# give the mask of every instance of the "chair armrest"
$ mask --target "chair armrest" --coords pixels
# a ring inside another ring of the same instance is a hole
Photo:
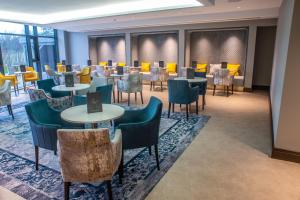
[[[197,87],[192,87],[190,90],[190,98],[192,101],[196,101],[198,99],[199,91],[199,86],[195,86]]]
[[[128,134],[130,132],[139,132],[141,130],[148,129],[146,128],[151,128],[151,124],[150,121],[145,121],[143,122],[139,122],[127,123],[123,123],[119,124],[118,128],[122,130],[122,134]]]
[[[143,109],[138,109],[140,110],[125,110],[125,111],[124,115],[123,115],[119,118],[115,120],[115,123],[116,125],[121,124],[134,122],[138,117],[142,113]]]

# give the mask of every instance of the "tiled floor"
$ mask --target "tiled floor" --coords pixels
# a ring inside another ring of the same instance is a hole
[[[266,200],[300,200],[300,164],[277,160],[269,158],[271,150],[271,138],[269,106],[267,93],[263,92],[244,93],[240,92],[229,97],[225,97],[222,92],[218,92],[216,96],[212,96],[212,91],[208,91],[207,98],[207,104],[205,113],[211,116],[211,118],[205,127],[174,165],[161,180],[149,195],[146,200],[156,200],[160,199],[165,200],[187,199],[208,200],[212,199],[245,200],[249,199]],[[145,86],[144,91],[144,98],[146,103],[151,95],[156,96],[163,100],[165,109],[167,109],[167,91],[162,92],[158,91],[149,91],[149,86]],[[127,95],[123,95],[123,101],[126,101]],[[131,103],[134,103],[134,95],[132,95]],[[176,111],[179,111],[179,106],[176,106]],[[139,97],[137,103],[141,103]],[[186,110],[183,105],[182,111]]]

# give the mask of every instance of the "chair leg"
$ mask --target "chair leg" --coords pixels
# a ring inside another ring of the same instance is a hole
[[[121,184],[122,184],[122,180],[124,173],[124,162],[123,164],[124,160],[124,151],[122,151],[121,160],[118,168],[119,182]]]
[[[14,84],[14,88],[15,96],[17,96],[16,84],[15,86]]]
[[[163,92],[163,84],[161,80],[161,92]]]
[[[189,115],[188,112],[189,112],[188,109],[189,104],[186,104],[186,119],[188,120]]]
[[[143,105],[143,99],[142,90],[140,93],[141,98],[141,102]]]
[[[227,88],[227,97],[229,97],[229,86],[225,87]]]
[[[112,200],[113,199],[112,194],[112,187],[111,180],[110,180],[106,182],[107,184],[107,188],[108,192],[109,200]]]
[[[35,166],[36,170],[38,170],[39,162],[39,147],[37,146],[35,146]]]
[[[117,91],[117,100],[118,104],[120,101],[119,96],[120,98],[120,93],[121,92]]]
[[[168,112],[168,119],[170,116],[171,104],[169,101]]]
[[[234,85],[232,83],[232,95],[234,92]]]
[[[155,153],[157,166],[157,169],[160,170],[159,157],[158,149],[158,145],[154,145],[155,149]]]
[[[148,147],[149,153],[149,155],[152,155],[151,146]]]
[[[64,182],[64,198],[65,200],[69,200],[69,194],[70,186],[70,182]]]
[[[204,110],[205,102],[205,94],[203,94],[202,97],[202,110]]]
[[[150,82],[150,92],[152,89],[152,84],[153,84],[151,80]]]
[[[198,116],[198,98],[196,101],[196,113]]]
[[[175,104],[173,102],[172,107],[172,112],[174,113],[175,108]]]
[[[121,100],[122,102],[122,92],[120,92]]]
[[[54,151],[54,155],[57,155],[57,151]]]
[[[10,112],[12,117],[12,119],[14,119],[14,115],[13,112],[12,107],[13,106],[9,105]]]
[[[128,106],[130,106],[130,93],[128,93]]]
[[[135,102],[137,102],[137,93],[135,91]]]
[[[213,92],[213,97],[215,95],[216,85],[214,85]]]

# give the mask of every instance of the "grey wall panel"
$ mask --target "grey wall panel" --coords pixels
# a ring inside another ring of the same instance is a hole
[[[98,63],[97,52],[98,52],[97,47],[97,42],[96,38],[89,38],[89,57],[92,62],[93,65],[96,65]]]
[[[246,60],[247,44],[247,30],[242,29],[240,30],[229,30],[207,31],[191,32],[190,46],[191,48],[190,53],[191,57],[190,61],[198,61],[198,62],[211,64],[214,63],[220,63],[223,61],[230,63],[237,64],[241,64],[241,73],[244,74],[245,64]]]
[[[173,62],[178,63],[178,43],[177,34],[175,33],[164,33],[160,34],[139,35],[137,40],[138,54],[138,60],[142,62],[144,61],[147,62],[151,62],[152,64],[157,61],[162,60],[166,62]]]
[[[109,37],[101,37],[97,38],[97,50],[98,50],[97,54],[98,62],[102,61],[113,60],[113,62],[126,62],[125,51],[125,37],[121,36],[113,36]]]
[[[275,43],[276,31],[276,27],[274,26],[272,27],[258,27],[257,31],[257,35],[255,53],[254,65],[253,78],[253,85],[260,86],[270,86],[271,80],[272,68],[273,62],[273,58]]]

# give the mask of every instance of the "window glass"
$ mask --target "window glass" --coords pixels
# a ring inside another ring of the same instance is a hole
[[[29,30],[29,34],[32,35],[34,35],[34,30],[33,26],[28,26]]]
[[[49,65],[53,70],[56,64],[55,61],[55,42],[54,38],[49,38],[39,37],[39,47],[40,61],[43,72],[45,69],[45,65]]]
[[[25,28],[23,24],[12,23],[6,22],[1,22],[0,20],[0,33],[4,33],[21,34],[25,34]]]
[[[2,56],[3,64],[5,73],[11,74],[15,72],[19,65],[23,64],[27,65],[28,63],[27,59],[26,40],[25,36],[4,35],[0,35],[0,41]]]
[[[50,28],[42,27],[37,27],[37,31],[39,36],[54,36],[54,30]]]

